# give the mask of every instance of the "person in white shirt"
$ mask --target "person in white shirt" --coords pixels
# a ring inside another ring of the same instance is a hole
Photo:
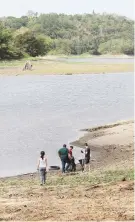
[[[47,159],[45,155],[45,153],[46,152],[42,151],[41,150],[40,157],[38,160],[38,164],[37,169],[38,169],[40,174],[40,178],[41,184],[39,185],[41,185],[45,184],[46,180],[47,166]]]
[[[83,150],[81,150],[81,152],[80,155],[81,153],[79,160],[79,164],[80,162],[82,173],[84,171],[85,161],[85,154]]]

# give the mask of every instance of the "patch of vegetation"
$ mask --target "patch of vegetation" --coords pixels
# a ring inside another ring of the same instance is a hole
[[[134,55],[134,22],[126,17],[113,14],[98,14],[96,13],[79,15],[69,15],[52,13],[48,14],[40,14],[29,11],[27,15],[20,18],[10,16],[8,17],[0,18],[0,59],[4,60],[7,59],[20,59],[29,56],[34,56],[34,57],[47,54],[56,55],[60,54],[67,55],[87,55],[114,54],[119,54]]]
[[[68,174],[62,175],[58,175],[56,174],[54,175],[50,173],[48,174],[47,179],[46,187],[50,188],[48,187],[53,186],[53,187],[58,186],[70,186],[72,187],[82,185],[98,185],[102,184],[115,183],[119,181],[124,181],[124,180],[128,181],[130,180],[134,180],[134,169],[130,169],[128,170],[124,170],[112,171],[112,170],[100,172],[97,171],[88,173],[89,172],[83,173]],[[23,177],[22,175],[22,178],[13,178],[1,179],[0,182],[0,186],[1,192],[6,192],[7,189],[8,191],[8,187],[12,188],[27,187],[32,187],[30,188],[37,186],[39,183],[39,178],[36,176],[29,176],[25,178],[25,176]]]
[[[119,181],[124,180],[133,180],[134,178],[134,170],[130,169],[132,170],[123,171],[125,170],[117,171],[105,171],[103,172],[85,173],[73,175],[65,175],[61,177],[52,177],[48,178],[47,185],[67,185],[71,186],[82,185],[87,185],[85,184],[93,185],[105,183],[110,183]]]

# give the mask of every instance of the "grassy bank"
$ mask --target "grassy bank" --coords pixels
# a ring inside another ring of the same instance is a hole
[[[76,221],[107,220],[133,220],[134,211],[133,196],[133,169],[128,170],[106,171],[72,175],[48,175],[47,183],[44,187],[40,187],[38,177],[30,175],[13,178],[4,179],[0,180],[0,190],[1,194],[0,201],[0,220],[3,221],[42,221]]]
[[[32,60],[33,70],[31,71],[22,71],[23,68],[25,63],[26,59],[18,61],[6,61],[0,62],[0,74],[3,75],[13,75],[32,74],[60,74],[58,75],[67,74],[90,74],[107,73],[126,72],[133,72],[134,68],[134,64],[102,64],[98,63],[96,64],[91,62],[87,63],[79,62],[74,62],[70,63],[65,61],[61,61],[57,60],[58,58],[59,57],[46,56],[48,57],[38,58],[34,58],[36,59],[30,58],[31,62]]]
[[[80,172],[76,173],[70,173],[63,176],[61,173],[48,173],[46,185],[45,184],[46,189],[53,186],[65,186],[74,187],[82,185],[95,185],[116,183],[120,181],[129,181],[134,179],[134,170],[132,169],[129,169],[125,170],[113,170],[97,171],[81,173]],[[22,175],[14,177],[0,179],[0,183],[1,193],[5,194],[5,190],[7,190],[11,188],[18,188],[21,186],[28,187],[39,186],[39,181],[38,174],[30,174],[26,175]],[[6,182],[6,186],[5,188],[5,184]]]

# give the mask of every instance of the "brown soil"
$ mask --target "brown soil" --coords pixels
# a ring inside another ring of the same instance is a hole
[[[52,187],[42,188],[34,186],[30,188],[25,189],[22,187],[18,189],[14,190],[10,190],[10,192],[4,195],[4,197],[0,199],[0,220],[19,220],[26,221],[51,220],[66,221],[70,220],[74,221],[78,220],[82,221],[99,220],[115,220],[126,221],[133,220],[134,209],[133,202],[133,182],[120,182],[114,185],[89,186],[79,186],[73,189],[70,187],[66,187],[62,186],[60,190],[56,187]]]

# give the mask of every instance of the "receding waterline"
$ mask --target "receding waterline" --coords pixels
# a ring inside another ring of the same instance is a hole
[[[23,173],[32,172],[36,170],[36,165],[38,154],[43,148],[47,153],[50,165],[55,164],[59,164],[59,159],[56,153],[63,143],[68,143],[73,140],[78,136],[78,131],[83,128],[87,128],[95,125],[99,125],[126,119],[133,117],[133,75],[125,74],[110,74],[108,75],[86,75],[58,76],[20,76],[0,77],[0,120],[1,124],[0,135],[0,176],[5,176]],[[8,157],[8,163],[5,161]]]

